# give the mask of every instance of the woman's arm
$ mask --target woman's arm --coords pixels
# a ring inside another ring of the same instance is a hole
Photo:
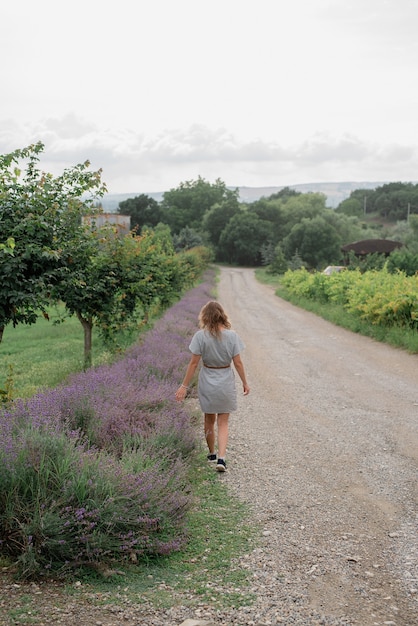
[[[187,389],[194,376],[201,357],[202,356],[193,354],[189,362],[183,382],[180,386],[176,392],[175,396],[177,401],[182,401],[186,397]]]
[[[245,369],[240,356],[239,354],[232,358],[236,370],[241,380],[243,385],[244,395],[249,395],[247,394],[251,391],[250,390],[249,386],[246,380]]]

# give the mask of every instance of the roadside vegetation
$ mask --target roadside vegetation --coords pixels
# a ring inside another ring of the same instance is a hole
[[[248,595],[236,588],[245,584],[246,574],[233,562],[235,558],[252,547],[255,533],[246,522],[245,507],[227,495],[218,475],[207,467],[201,444],[201,416],[193,416],[189,407],[174,402],[174,392],[178,385],[178,371],[185,367],[188,359],[187,340],[195,329],[198,310],[213,294],[216,271],[208,269],[202,282],[175,304],[116,361],[74,375],[59,385],[14,402],[2,411],[0,419],[1,438],[0,523],[2,564],[21,579],[76,577],[109,592],[109,579],[115,580],[114,594],[122,576],[133,595],[139,594],[160,606],[173,602],[174,595],[190,594],[205,599],[212,593],[207,583],[216,575],[217,584],[226,586],[230,590],[217,600],[220,605],[251,601]],[[47,334],[54,326],[45,327],[42,347],[45,359],[56,338]],[[158,586],[163,579],[166,586],[163,594]],[[26,329],[34,332],[36,325]]]
[[[373,270],[362,273],[358,270],[334,273],[328,276],[320,272],[309,272],[305,269],[289,271],[282,275],[271,274],[266,269],[257,269],[256,274],[258,279],[274,287],[277,295],[338,325],[358,333],[406,350],[412,353],[418,353],[418,274],[407,276],[401,272],[392,275],[385,267],[383,270]]]
[[[80,580],[91,589],[105,588],[109,602],[120,597],[120,580],[138,602],[138,595],[159,605],[174,604],[181,595],[183,604],[204,601],[214,594],[209,581],[215,579],[226,591],[216,599],[218,606],[248,602],[246,574],[238,565],[237,557],[253,546],[254,530],[247,524],[245,506],[230,497],[216,473],[209,470],[202,447],[201,420],[190,404],[180,405],[174,401],[179,369],[186,368],[188,339],[195,330],[199,311],[215,290],[216,271],[207,269],[214,252],[188,231],[177,237],[162,222],[123,234],[108,225],[98,227],[95,219],[102,211],[93,201],[105,191],[98,172],[90,172],[88,161],[55,177],[38,169],[42,143],[0,157],[0,298],[0,396],[0,560],[3,574],[22,580]]]

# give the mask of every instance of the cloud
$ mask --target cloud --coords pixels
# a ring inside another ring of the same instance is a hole
[[[377,44],[392,48],[401,46],[417,50],[416,41],[416,22],[418,18],[418,6],[416,0],[363,0],[351,0],[351,3],[337,3],[327,2],[325,6],[317,9],[316,13],[322,20],[336,28],[344,29],[348,36],[367,39],[373,45]]]
[[[317,165],[321,163],[337,162],[364,161],[373,151],[371,146],[362,142],[357,138],[353,136],[344,136],[340,138],[336,138],[323,134],[317,134],[301,144],[297,154],[296,160],[303,164],[312,164]]]
[[[168,131],[149,140],[140,148],[145,148],[147,155],[155,161],[165,162],[174,160],[179,161],[223,162],[232,161],[242,162],[249,161],[267,161],[276,160],[285,156],[283,149],[276,144],[266,142],[261,140],[247,141],[240,140],[233,134],[222,128],[212,129],[204,125],[195,124],[184,130],[176,130]]]
[[[387,144],[365,141],[352,134],[337,136],[327,133],[316,133],[302,142],[289,145],[263,139],[245,140],[223,128],[211,128],[202,124],[196,124],[184,129],[171,129],[152,135],[132,131],[126,128],[107,129],[70,113],[60,118],[48,118],[33,124],[20,125],[12,121],[0,123],[0,152],[5,153],[41,140],[46,146],[39,167],[54,174],[61,173],[64,168],[89,160],[93,169],[103,169],[103,179],[111,191],[158,191],[176,186],[183,180],[191,180],[199,175],[212,179],[220,178],[231,185],[261,186],[345,180],[412,180],[416,177],[415,170],[417,151],[414,145]],[[18,138],[21,143],[11,146]]]

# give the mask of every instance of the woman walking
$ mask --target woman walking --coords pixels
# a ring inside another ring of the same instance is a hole
[[[209,451],[208,460],[216,463],[216,469],[221,472],[226,471],[226,452],[228,437],[228,424],[229,414],[237,409],[237,400],[234,371],[231,366],[232,362],[242,382],[244,395],[248,395],[250,389],[247,382],[244,367],[240,354],[245,346],[237,333],[231,329],[231,324],[227,315],[220,303],[210,300],[201,310],[199,314],[199,329],[194,335],[189,346],[192,355],[183,381],[176,393],[176,399],[181,402],[186,396],[187,390],[193,378],[201,358],[202,362],[198,380],[198,397],[201,408],[204,413],[204,422],[205,436]],[[217,433],[218,452],[215,451],[216,437],[215,430],[217,424]]]

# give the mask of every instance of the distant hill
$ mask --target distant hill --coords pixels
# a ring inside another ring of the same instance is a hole
[[[286,185],[290,188],[299,192],[304,193],[314,192],[315,193],[323,193],[327,198],[327,206],[334,208],[338,206],[340,202],[348,197],[353,190],[360,189],[374,189],[385,183],[378,182],[345,182],[325,183],[310,183],[294,185]],[[267,197],[278,192],[286,186],[271,187],[239,187],[240,200],[243,202],[253,202],[262,197]]]
[[[328,183],[310,183],[294,185],[286,185],[290,188],[303,193],[314,192],[319,192],[325,194],[327,198],[327,206],[334,208],[338,206],[340,202],[349,196],[351,192],[357,189],[373,189],[378,187],[385,183],[379,182],[344,182]],[[102,205],[105,212],[116,212],[118,208],[119,203],[129,198],[133,198],[144,193],[158,202],[162,201],[164,192],[134,192],[130,193],[106,194],[102,200]],[[253,187],[238,187],[240,201],[246,203],[251,203],[263,197],[267,197],[282,190],[285,186]],[[230,186],[229,189],[236,189]]]
[[[138,196],[144,194],[154,199],[158,202],[162,201],[164,192],[134,192],[130,193],[106,194],[100,201],[102,205],[105,212],[116,212],[118,208],[119,203],[129,198],[133,198]]]

